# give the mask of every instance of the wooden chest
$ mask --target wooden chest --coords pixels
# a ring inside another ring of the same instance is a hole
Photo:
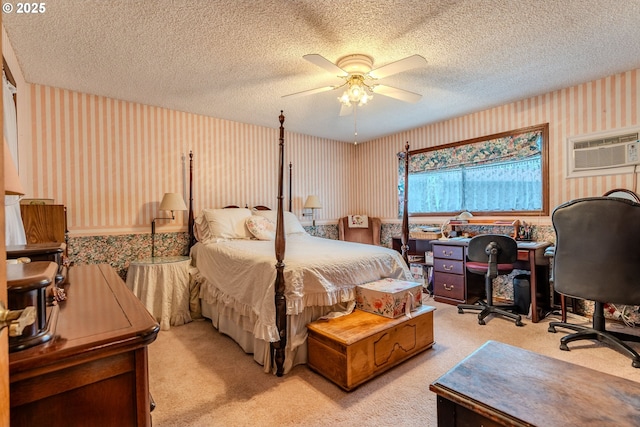
[[[433,322],[433,312],[436,308],[429,306],[422,306],[413,312],[411,318],[404,316],[393,319],[358,310],[349,315],[329,320],[320,320],[308,324],[308,363],[309,367],[332,381],[348,392],[368,380],[422,351],[432,347],[434,343]]]

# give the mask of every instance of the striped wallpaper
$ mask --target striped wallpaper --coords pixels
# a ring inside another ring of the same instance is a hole
[[[188,200],[189,151],[194,153],[194,205],[196,212],[205,207],[220,207],[230,204],[275,206],[277,199],[278,111],[274,116],[274,128],[266,128],[38,85],[27,85],[28,89],[31,154],[24,166],[32,186],[26,197],[49,198],[67,206],[70,235],[92,235],[149,232],[152,218],[169,214],[156,211],[164,192],[179,192]],[[285,132],[286,183],[288,179],[289,161],[293,168],[292,196],[294,212],[300,216],[305,197],[316,193],[325,207],[316,213],[319,219],[337,217],[349,209],[352,189],[343,183],[353,183],[351,165],[355,147],[340,142]],[[186,229],[186,214],[178,214],[176,222],[159,224],[164,232]]]
[[[368,142],[358,146],[358,166],[360,187],[357,192],[357,202],[356,209],[365,211],[369,214],[389,219],[397,217],[397,183],[395,154],[403,149],[405,141],[409,141],[411,149],[424,148],[478,137],[548,122],[550,126],[549,136],[550,140],[550,209],[561,203],[575,198],[600,195],[611,188],[625,188],[637,190],[637,177],[632,174],[567,179],[566,164],[567,160],[566,145],[569,137],[623,128],[640,126],[640,69],[631,71],[475,113]],[[549,218],[542,218],[542,223],[549,223]]]
[[[155,216],[166,216],[156,210],[164,192],[179,192],[187,198],[188,152],[193,149],[195,166],[194,203],[196,210],[230,204],[275,206],[276,201],[279,112],[275,112],[272,129],[44,86],[25,84],[19,88],[20,172],[29,197],[52,198],[68,207],[70,235],[100,235],[150,232],[150,223]],[[332,223],[340,216],[358,213],[381,217],[387,221],[397,222],[397,154],[407,141],[416,149],[468,139],[546,122],[550,122],[550,207],[576,197],[598,195],[614,187],[637,189],[633,174],[566,179],[566,142],[568,137],[639,125],[640,101],[638,81],[640,69],[627,72],[356,145],[286,132],[286,162],[293,164],[293,210],[302,221],[302,206],[307,195],[317,194],[324,206],[316,213],[319,223]],[[176,221],[159,223],[159,232],[186,231],[186,215],[178,213]]]

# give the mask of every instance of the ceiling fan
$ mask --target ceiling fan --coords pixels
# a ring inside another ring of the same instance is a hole
[[[353,106],[360,106],[366,104],[372,97],[374,93],[411,103],[416,103],[421,99],[422,95],[416,93],[382,84],[376,83],[377,80],[412,69],[426,66],[427,62],[425,58],[416,54],[372,70],[373,58],[364,54],[353,54],[342,57],[335,64],[319,54],[309,54],[302,57],[308,61],[326,70],[345,81],[341,84],[313,89],[290,94],[283,97],[293,97],[309,95],[337,89],[345,88],[344,93],[338,98],[342,106],[340,112],[341,116],[350,114]]]

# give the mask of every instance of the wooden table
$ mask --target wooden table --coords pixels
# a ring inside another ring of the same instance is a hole
[[[585,426],[601,427],[606,426],[638,426],[640,422],[640,384],[635,382],[555,359],[495,341],[489,341],[429,386],[437,395],[438,425],[447,427],[476,425],[491,426],[542,426],[546,427]]]
[[[105,426],[151,426],[150,410],[152,402],[149,391],[148,378],[147,346],[156,339],[159,326],[136,297],[129,290],[113,268],[107,265],[86,265],[70,267],[68,283],[65,287],[68,299],[60,303],[58,319],[54,338],[47,342],[9,355],[10,409],[11,426],[48,426],[52,427],[78,425]]]

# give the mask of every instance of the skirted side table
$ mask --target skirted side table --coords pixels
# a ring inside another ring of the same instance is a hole
[[[189,308],[190,291],[189,286],[189,270],[191,259],[187,256],[176,256],[174,257],[155,257],[136,260],[131,262],[127,273],[126,284],[141,301],[160,324],[161,330],[169,330],[171,326],[183,325],[192,321]]]

